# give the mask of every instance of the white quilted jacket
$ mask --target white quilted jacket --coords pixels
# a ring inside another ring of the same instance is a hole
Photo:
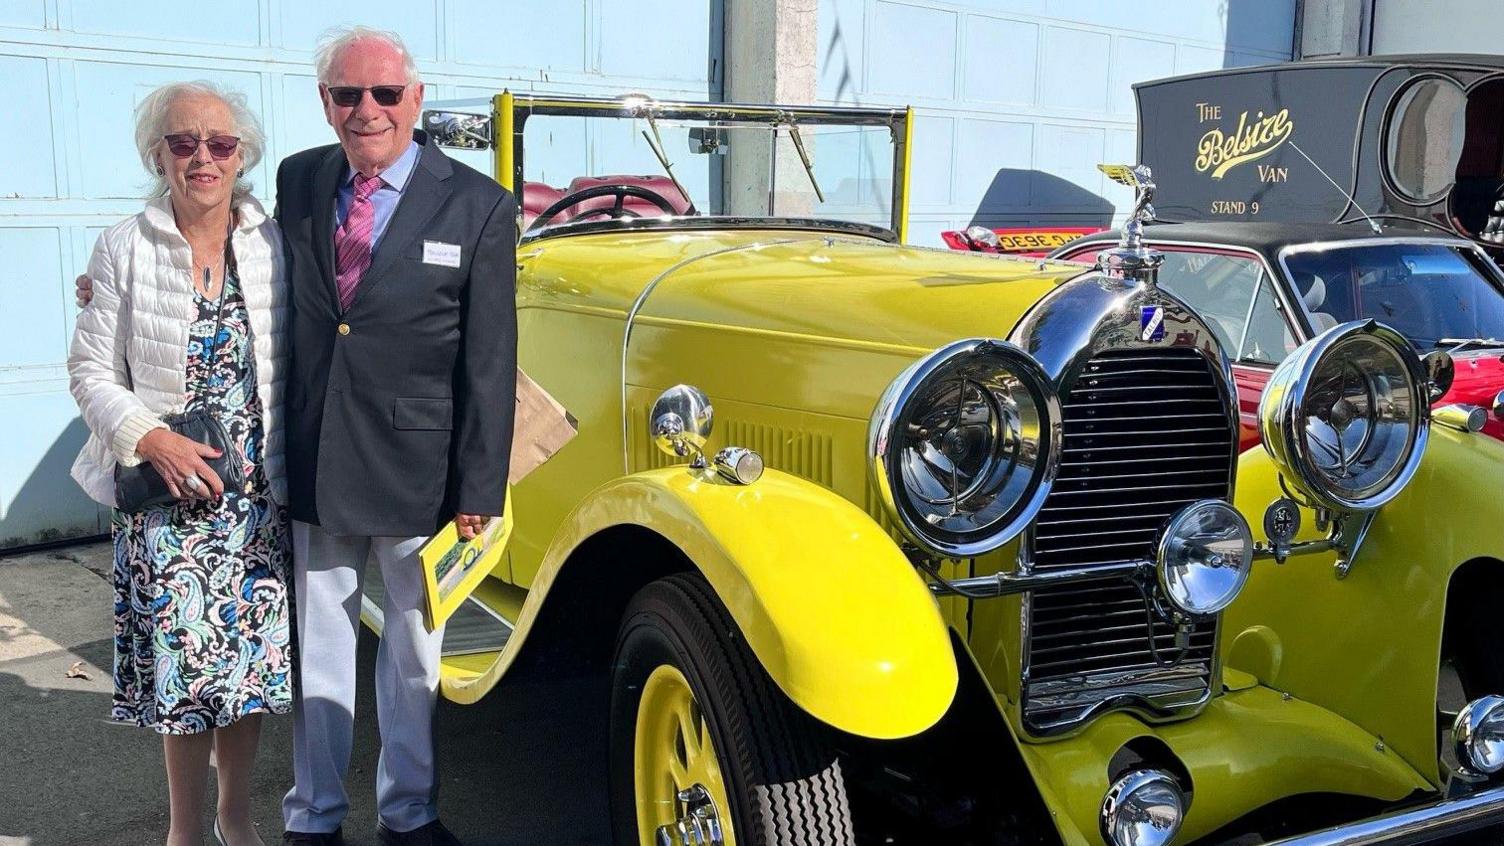
[[[198,314],[193,298],[191,249],[175,225],[169,198],[152,199],[140,213],[109,228],[98,238],[88,268],[95,295],[77,318],[68,361],[71,391],[92,434],[74,463],[72,476],[95,501],[114,506],[114,469],[117,463],[131,467],[141,461],[135,450],[142,435],[163,425],[160,416],[185,410],[187,353],[190,323]],[[239,222],[231,238],[248,311],[264,433],[263,464],[275,501],[285,504],[284,441],[281,412],[287,371],[288,276],[280,230],[253,197],[238,205]]]

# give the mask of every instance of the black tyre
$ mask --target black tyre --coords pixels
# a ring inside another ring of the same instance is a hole
[[[651,583],[634,596],[620,626],[614,663],[610,713],[612,821],[618,845],[693,842],[697,825],[702,836],[718,826],[727,846],[850,846],[855,843],[846,788],[839,761],[822,738],[822,728],[787,699],[755,659],[728,613],[701,577],[682,573]]]

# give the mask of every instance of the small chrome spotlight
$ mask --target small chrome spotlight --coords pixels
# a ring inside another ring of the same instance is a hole
[[[1470,702],[1459,714],[1452,727],[1452,738],[1457,759],[1469,773],[1479,776],[1493,775],[1504,769],[1504,696],[1488,695]]]
[[[1186,802],[1184,792],[1173,776],[1164,770],[1133,770],[1115,781],[1104,797],[1101,813],[1102,835],[1110,846],[1167,846],[1179,831],[1186,812]]]
[[[1157,545],[1157,571],[1160,591],[1176,611],[1192,617],[1205,617],[1222,611],[1237,597],[1247,580],[1252,568],[1254,548],[1250,527],[1240,513],[1226,502],[1207,499],[1187,506],[1170,519],[1162,530]]]
[[[742,485],[750,485],[760,478],[764,470],[764,461],[758,452],[743,447],[728,447],[719,451],[714,457],[712,463],[719,475],[731,482]]]

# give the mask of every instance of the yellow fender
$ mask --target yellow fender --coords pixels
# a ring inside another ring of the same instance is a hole
[[[1451,578],[1459,566],[1473,559],[1504,559],[1500,528],[1504,512],[1493,492],[1504,460],[1504,445],[1492,438],[1433,425],[1425,457],[1407,489],[1381,509],[1346,579],[1333,577],[1334,553],[1292,557],[1283,566],[1260,560],[1245,589],[1223,618],[1222,649],[1227,665],[1252,674],[1261,683],[1329,709],[1383,740],[1386,748],[1439,785],[1441,777],[1436,755],[1435,703],[1444,615]],[[1236,504],[1254,527],[1261,527],[1264,508],[1282,494],[1276,469],[1264,450],[1249,450],[1240,459]],[[1300,540],[1319,539],[1313,514],[1305,510]]]
[[[575,508],[553,539],[519,615],[517,629],[502,658],[485,672],[467,679],[444,679],[446,697],[460,702],[473,701],[492,687],[512,662],[557,577],[578,546],[603,530],[625,525],[649,528],[675,545],[698,568],[726,606],[756,657],[782,691],[810,715],[842,731],[878,740],[912,736],[934,725],[948,709],[958,686],[956,658],[936,600],[895,543],[869,515],[829,490],[794,476],[771,470],[751,486],[735,485],[709,473],[678,466],[623,476],[596,489]]]

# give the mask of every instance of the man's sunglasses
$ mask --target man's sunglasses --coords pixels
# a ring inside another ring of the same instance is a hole
[[[164,139],[170,152],[178,158],[190,158],[195,154],[200,144],[206,145],[213,159],[224,160],[234,155],[240,141],[238,137],[227,135],[218,135],[205,139],[201,139],[189,134],[165,134]]]
[[[376,104],[383,107],[395,106],[401,102],[405,89],[405,85],[380,85],[366,88],[346,86],[327,86],[326,89],[333,104],[342,107],[355,107],[360,103],[364,92],[369,91]]]

